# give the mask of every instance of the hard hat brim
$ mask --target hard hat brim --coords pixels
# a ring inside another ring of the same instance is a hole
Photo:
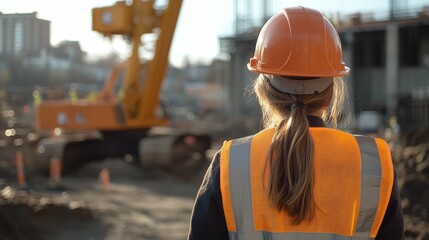
[[[253,67],[249,62],[247,65],[248,70],[252,72],[258,73],[275,75],[280,76],[289,76],[310,77],[339,77],[346,76],[350,73],[350,68],[346,66],[344,66],[344,70],[340,71],[325,72],[325,73],[320,72],[316,73],[308,72],[298,72],[281,70],[267,69],[262,69],[257,67]]]

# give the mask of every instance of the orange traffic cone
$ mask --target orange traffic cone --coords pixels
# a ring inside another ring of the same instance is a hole
[[[103,190],[106,193],[110,192],[110,181],[109,170],[105,168],[103,168],[99,175],[99,178],[101,182]]]
[[[16,154],[16,162],[17,174],[17,178],[18,184],[22,187],[27,185],[25,177],[24,166],[23,160],[23,156],[21,151],[17,151]]]
[[[58,187],[60,186],[61,178],[61,160],[57,157],[53,157],[50,161],[50,186],[53,187]]]

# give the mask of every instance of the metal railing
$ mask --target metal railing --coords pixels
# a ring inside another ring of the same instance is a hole
[[[351,26],[373,22],[390,21],[407,19],[428,18],[429,20],[429,6],[423,6],[415,8],[408,8],[392,10],[387,9],[383,10],[376,10],[372,12],[359,12],[351,14],[349,13],[343,14],[331,12],[327,12],[323,13],[337,26]],[[256,18],[255,16],[240,16],[238,15],[228,23],[226,23],[221,27],[219,35],[222,36],[232,36],[245,33],[261,27],[266,19],[263,17]]]
[[[419,8],[410,8],[394,10],[390,10],[369,12],[362,12],[351,14],[346,14],[340,15],[334,20],[339,21],[340,26],[352,26],[357,25],[374,22],[390,21],[410,19],[425,19],[425,18],[429,19],[429,6],[424,6]],[[335,23],[338,24],[338,22]]]

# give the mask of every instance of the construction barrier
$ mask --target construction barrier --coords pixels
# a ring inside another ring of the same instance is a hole
[[[20,186],[23,187],[27,185],[25,175],[24,168],[23,155],[21,151],[17,151],[16,153],[16,157],[15,161],[17,173],[17,181]]]
[[[106,193],[109,193],[110,191],[110,177],[109,170],[105,168],[103,168],[100,173],[99,175],[99,179],[101,182],[103,191]]]
[[[56,157],[54,157],[50,159],[50,183],[51,187],[57,187],[60,185],[61,179],[61,162],[60,158]]]

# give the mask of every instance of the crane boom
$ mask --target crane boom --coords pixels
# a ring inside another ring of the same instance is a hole
[[[151,81],[146,81],[143,94],[143,104],[139,113],[140,120],[153,117],[155,109],[158,104],[161,87],[162,82],[165,76],[166,70],[168,66],[168,57],[174,32],[182,2],[182,0],[171,0],[162,18],[161,27],[162,30],[158,38],[154,57],[149,67],[148,78]]]
[[[121,130],[141,128],[149,129],[154,126],[162,126],[168,124],[169,120],[164,116],[156,116],[155,111],[158,106],[161,87],[168,67],[168,57],[181,6],[183,0],[170,0],[163,10],[156,10],[155,0],[134,0],[130,6],[123,1],[119,1],[113,6],[98,8],[93,8],[93,30],[108,36],[115,35],[121,35],[130,36],[132,47],[131,54],[125,66],[125,76],[123,86],[124,95],[120,102],[117,98],[98,98],[95,102],[82,99],[75,101],[44,101],[37,106],[37,119],[36,123],[39,129],[48,130],[59,128],[66,130]],[[149,52],[151,42],[142,41],[142,37],[146,34],[155,37],[155,47],[148,55],[152,55],[152,59],[144,59],[140,56],[142,49]],[[112,79],[108,80],[105,87],[98,95],[105,93],[111,93],[114,86]],[[118,76],[117,72],[109,76]],[[103,94],[107,97],[112,94]],[[118,71],[117,67],[112,71]]]

